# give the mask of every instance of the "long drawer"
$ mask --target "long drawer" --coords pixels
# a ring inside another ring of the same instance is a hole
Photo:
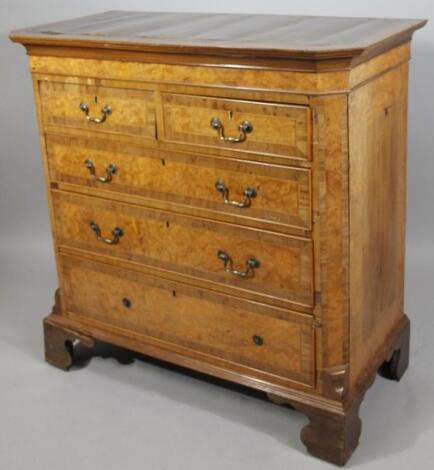
[[[223,99],[201,96],[161,93],[163,125],[162,140],[187,144],[226,149],[236,152],[252,152],[262,154],[276,155],[306,159],[310,159],[310,113],[309,107],[227,99]]]
[[[78,258],[62,257],[61,266],[63,277],[66,308],[68,313],[82,316],[101,323],[162,340],[207,355],[212,356],[256,370],[309,385],[313,384],[314,358],[314,335],[312,317],[264,305],[247,302],[151,276],[147,276]]]
[[[149,139],[156,139],[155,108],[154,92],[150,91],[104,86],[98,85],[94,79],[89,79],[90,84],[76,83],[75,79],[71,78],[64,81],[39,81],[39,93],[42,111],[42,125],[62,126],[105,133]]]
[[[57,243],[64,246],[90,251],[135,262],[164,271],[174,272],[187,277],[191,283],[195,280],[214,284],[214,288],[234,291],[239,295],[285,306],[297,305],[311,308],[313,300],[313,265],[312,240],[279,234],[203,219],[85,196],[53,191],[54,219]]]
[[[311,203],[310,170],[186,154],[160,151],[131,145],[108,143],[100,139],[90,139],[47,134],[46,143],[51,180],[87,186],[175,203],[178,211],[184,206],[209,212],[212,217],[235,216],[241,223],[253,225],[269,223],[283,231],[285,226],[311,230]]]

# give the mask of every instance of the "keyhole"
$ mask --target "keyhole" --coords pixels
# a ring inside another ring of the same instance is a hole
[[[264,342],[263,338],[261,336],[257,335],[253,335],[252,338],[253,342],[258,346],[262,346]]]
[[[95,95],[94,100],[94,101],[96,105],[98,101],[98,97],[96,96]]]
[[[170,222],[168,221],[166,221],[166,227],[169,228],[170,224]]]
[[[172,296],[175,297],[176,297],[176,290],[173,290],[172,292]]]
[[[229,119],[232,119],[233,117],[233,112],[231,109],[228,113],[229,117]]]
[[[166,162],[165,163],[165,159],[161,159],[161,162],[162,166],[165,166]]]

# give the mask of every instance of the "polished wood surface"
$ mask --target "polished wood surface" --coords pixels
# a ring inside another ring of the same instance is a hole
[[[74,184],[79,192],[83,186],[113,192],[113,197],[117,197],[119,192],[144,198],[165,201],[177,205],[179,211],[205,210],[213,212],[212,218],[226,218],[230,216],[239,223],[262,226],[271,224],[278,231],[299,229],[311,230],[311,172],[307,169],[269,165],[224,159],[211,158],[201,155],[158,151],[141,147],[107,143],[104,139],[68,137],[61,135],[47,135],[46,140],[47,152],[49,156],[50,178],[53,182]],[[241,202],[245,200],[244,192],[248,188],[253,188],[257,192],[249,207],[240,208],[230,204],[225,204],[222,194],[216,190],[216,182],[223,182],[229,190],[228,198],[232,201]],[[85,160],[91,160],[95,167],[96,176],[106,176],[106,168],[112,164],[117,167],[111,181],[103,183],[94,178],[85,165]]]
[[[13,33],[11,38],[24,44],[30,57],[60,288],[53,313],[44,321],[47,361],[64,369],[74,361],[74,344],[78,341],[91,347],[95,341],[104,341],[267,392],[275,403],[289,404],[310,418],[300,437],[311,454],[342,466],[357,446],[361,429],[358,409],[379,368],[383,376],[399,381],[408,366],[409,322],[403,311],[405,208],[407,83],[411,36],[425,21],[328,18],[155,14],[111,12],[102,15]],[[234,262],[225,266],[242,273],[252,256],[261,262],[241,277],[226,271],[218,250],[224,250]],[[224,199],[245,203],[245,189],[256,189],[244,208],[224,203]],[[79,103],[88,103],[89,115],[104,122],[89,122]],[[212,118],[218,118],[225,132],[210,126]],[[239,126],[246,120],[251,125],[243,135]],[[111,105],[111,112],[103,116],[101,109]]]
[[[159,137],[163,140],[178,142],[191,143],[197,145],[227,148],[234,152],[243,151],[282,155],[298,158],[310,158],[310,123],[309,108],[305,107],[276,105],[268,103],[247,102],[234,100],[213,99],[205,97],[169,94],[165,93],[161,96],[163,120],[163,132]],[[252,130],[246,136],[244,142],[233,142],[225,140],[220,140],[217,131],[210,126],[211,119],[218,119],[223,127],[226,138],[239,138],[239,125],[246,121],[251,122]]]
[[[322,394],[342,401],[348,391],[347,381],[348,343],[347,329],[349,320],[348,271],[348,226],[349,222],[348,205],[348,116],[347,97],[343,95],[332,95],[311,100],[314,118],[313,149],[314,166],[313,170],[314,230],[313,234],[316,264],[315,278],[316,294],[315,314],[321,324],[317,346],[319,351],[317,366]]]
[[[267,307],[259,314],[240,302],[237,308],[227,304],[224,297],[178,284],[107,267],[86,261],[67,259],[63,264],[63,274],[67,290],[66,305],[67,312],[88,317],[103,323],[169,342],[254,369],[265,370],[280,377],[311,385],[313,381],[314,350],[312,322],[311,317],[297,314],[288,315],[283,319],[267,316]]]
[[[349,100],[350,138],[350,294],[351,298],[350,359],[351,381],[356,381],[365,367],[367,351],[374,351],[403,314],[405,243],[407,108],[407,93],[408,65],[404,64],[390,73],[375,80],[351,94]],[[356,295],[363,290],[364,295]]]
[[[58,46],[65,46],[74,43],[83,47],[103,47],[115,49],[126,49],[155,52],[178,52],[186,54],[199,53],[223,56],[229,55],[261,57],[266,56],[288,58],[294,57],[307,59],[312,58],[354,57],[372,49],[386,48],[392,41],[408,40],[416,29],[422,28],[426,21],[421,20],[298,16],[272,15],[175,13],[111,11],[85,17],[40,26],[12,32],[11,38],[25,44],[54,44]]]
[[[109,257],[117,257],[153,267],[163,275],[165,271],[174,271],[184,275],[184,282],[193,282],[198,279],[211,282],[216,289],[220,284],[242,296],[246,295],[282,306],[300,305],[311,308],[313,300],[313,257],[311,240],[256,230],[159,211],[83,196],[60,192],[54,192],[53,197],[55,224],[59,245],[98,252]],[[244,278],[225,272],[223,261],[217,257],[219,250],[223,250],[233,259],[234,269],[244,272],[248,258],[256,258],[260,263],[252,278]],[[97,223],[104,237],[112,238],[112,230],[118,227],[124,231],[117,244],[109,245],[98,240],[90,226],[91,221]]]
[[[232,98],[295,104],[309,104],[309,96],[330,93],[345,93],[377,75],[388,71],[410,59],[410,43],[406,42],[353,67],[333,65],[332,70],[324,69],[320,61],[298,64],[288,61],[283,64],[272,62],[240,65],[241,59],[232,64],[210,63],[209,57],[180,55],[148,54],[139,54],[128,51],[120,52],[106,50],[75,48],[59,48],[51,46],[27,47],[32,75],[39,80],[47,80],[62,81],[66,77],[77,82],[78,77],[97,78],[99,83],[116,80],[127,81],[129,87],[143,87],[144,83],[148,88],[177,93],[196,94],[208,96],[226,96]]]
[[[84,85],[68,82],[40,81],[39,86],[42,109],[42,119],[44,124],[80,128],[99,132],[137,136],[151,139],[155,138],[155,109],[153,93],[136,90],[129,90],[106,87],[95,84]],[[104,122],[99,123],[87,121],[85,113],[79,108],[81,103],[88,104],[90,117],[100,119],[102,115],[101,109],[109,105],[112,110]]]

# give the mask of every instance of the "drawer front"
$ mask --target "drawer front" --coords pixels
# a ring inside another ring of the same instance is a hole
[[[259,304],[254,304],[229,298],[204,290],[192,288],[181,284],[110,267],[103,264],[74,258],[64,257],[61,262],[64,285],[64,295],[67,311],[134,332],[156,338],[232,362],[309,385],[313,383],[314,347],[313,342],[314,336],[311,317]]]
[[[268,302],[279,301],[285,305],[289,302],[305,306],[312,306],[313,276],[312,242],[307,239],[275,234],[230,224],[217,222],[108,201],[97,198],[54,192],[53,199],[57,242],[63,245],[91,251],[136,262],[158,269],[181,274],[190,278],[215,283],[229,290],[235,290],[242,296],[265,296]],[[225,271],[224,267],[246,273],[245,278]],[[119,242],[111,245],[97,237],[99,228],[101,236]],[[123,231],[117,238],[114,233],[117,227]]]
[[[256,220],[310,230],[311,226],[310,170],[234,161],[209,157],[170,153],[162,154],[155,150],[117,144],[111,144],[99,141],[61,136],[47,136],[46,145],[49,158],[50,178],[55,181],[84,185],[158,199],[173,203],[216,212],[239,217],[254,225]],[[104,183],[97,180],[103,177]]]
[[[39,81],[39,89],[42,111],[42,121],[44,125],[63,126],[108,133],[155,139],[156,130],[155,115],[154,92],[102,86],[86,85],[68,82]]]
[[[310,158],[310,127],[309,108],[301,106],[282,105],[205,97],[163,93],[161,96],[164,126],[162,139],[167,141],[222,148],[237,152],[241,151],[308,159]],[[233,141],[237,139],[242,141]]]

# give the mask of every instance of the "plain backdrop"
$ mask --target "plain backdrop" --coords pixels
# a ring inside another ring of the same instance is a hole
[[[434,256],[434,127],[434,2],[430,0],[237,0],[202,1],[64,0],[0,0],[0,470],[55,469],[108,469],[183,470],[244,469],[325,468],[329,465],[308,457],[298,439],[299,430],[306,420],[303,416],[241,393],[144,361],[121,367],[115,360],[94,358],[86,369],[65,374],[43,363],[41,320],[51,309],[56,281],[30,76],[24,48],[7,40],[10,30],[113,9],[133,10],[293,14],[304,15],[426,18],[431,21],[423,30],[416,32],[413,39],[409,103],[407,260],[405,308],[413,322],[411,368],[399,385],[378,378],[360,410],[364,426],[360,446],[350,462],[349,468],[385,469],[434,468],[434,382],[432,369],[434,326],[433,316]]]

